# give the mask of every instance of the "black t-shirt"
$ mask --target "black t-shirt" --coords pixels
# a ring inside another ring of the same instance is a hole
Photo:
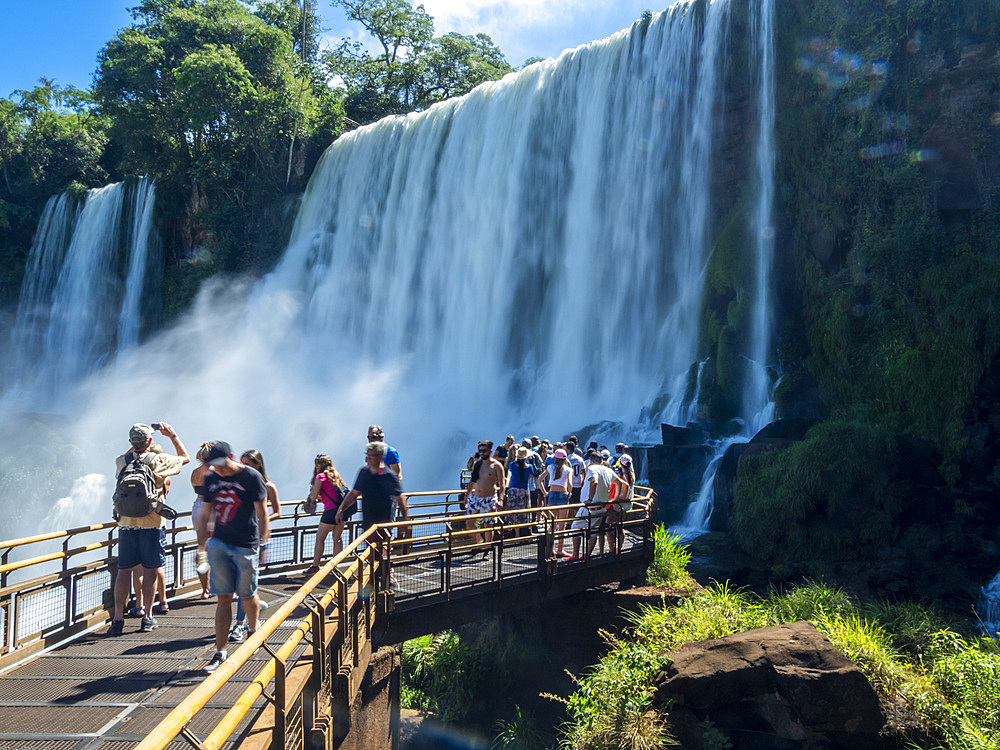
[[[260,473],[249,467],[244,467],[233,475],[224,477],[214,472],[205,473],[203,484],[195,490],[206,502],[211,504],[215,526],[213,536],[234,546],[246,547],[255,550],[259,548],[260,538],[255,503],[266,499],[266,489],[264,480]]]
[[[366,465],[359,472],[353,488],[362,495],[362,514],[363,524],[365,528],[378,523],[387,523],[392,521],[392,498],[403,493],[397,474],[388,469],[378,473],[372,473]]]

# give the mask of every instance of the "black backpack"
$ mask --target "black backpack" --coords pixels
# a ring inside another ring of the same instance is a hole
[[[148,452],[143,456],[130,452],[126,457],[126,464],[118,474],[116,487],[113,497],[115,517],[143,517],[158,511],[164,507],[159,498],[151,465],[154,454]]]

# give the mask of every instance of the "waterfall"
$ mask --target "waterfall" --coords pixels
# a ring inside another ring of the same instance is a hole
[[[751,5],[752,63],[757,85],[756,93],[757,127],[754,155],[754,179],[755,197],[752,221],[754,283],[749,336],[746,345],[746,377],[740,415],[741,429],[738,435],[711,442],[712,453],[702,478],[699,492],[692,498],[682,520],[673,530],[685,538],[691,538],[707,531],[714,506],[714,481],[717,469],[726,450],[736,442],[746,442],[774,418],[771,377],[768,371],[773,324],[770,287],[775,235],[773,221],[775,165],[776,157],[774,134],[776,90],[774,63],[774,0],[752,0]],[[685,421],[676,420],[675,424],[685,425]]]
[[[659,422],[642,423],[643,409],[659,399],[669,422],[692,415],[692,377],[700,379],[699,344],[704,277],[712,248],[713,174],[726,69],[772,62],[731,61],[729,0],[683,2],[606,39],[570,51],[419,113],[384,120],[340,137],[324,154],[307,188],[285,253],[275,270],[261,280],[213,279],[205,284],[192,308],[173,327],[132,349],[120,347],[137,315],[129,302],[103,305],[117,317],[102,351],[79,326],[46,349],[45,371],[63,361],[82,374],[104,354],[115,362],[82,379],[69,398],[80,407],[71,424],[81,443],[80,475],[106,473],[132,421],[170,421],[190,448],[205,439],[226,438],[238,449],[260,448],[284,498],[301,497],[315,453],[329,453],[345,476],[354,477],[368,423],[380,423],[401,454],[406,491],[451,487],[476,439],[536,433],[557,439],[569,429],[606,422],[637,425],[636,434],[610,433],[607,443],[659,433]],[[117,286],[137,287],[121,275],[68,270],[84,223],[112,197],[113,187],[88,194],[75,228],[52,299],[60,302],[76,275],[114,277]],[[753,219],[763,228],[771,210],[766,207]]]
[[[979,618],[983,628],[984,634],[995,639],[1000,633],[1000,572],[985,587],[981,587],[978,608]]]
[[[145,290],[158,286],[149,282],[148,266],[151,254],[156,261],[157,238],[153,228],[153,214],[155,194],[154,182],[147,177],[142,177],[133,193],[129,212],[132,218],[128,228],[128,266],[124,288],[124,295],[118,319],[117,344],[119,349],[132,347],[138,344],[143,309],[142,305]]]
[[[743,418],[746,436],[751,437],[772,420],[774,411],[767,366],[771,354],[772,312],[770,289],[775,233],[773,224],[774,176],[776,159],[774,137],[776,94],[774,64],[774,0],[758,0],[754,20],[755,43],[753,47],[758,79],[757,101],[758,117],[757,145],[755,151],[755,176],[757,195],[753,227],[755,242],[755,287],[749,347],[749,363],[750,373],[743,401]]]
[[[137,344],[142,313],[142,290],[148,285],[159,287],[158,266],[152,277],[147,271],[150,248],[156,246],[152,218],[154,184],[144,177],[130,188],[119,182],[88,192],[80,205],[68,193],[51,198],[44,209],[30,253],[11,341],[11,380],[21,392],[33,390],[34,406],[40,406],[38,399],[51,399],[92,371],[113,354]],[[122,275],[123,258],[128,272]]]

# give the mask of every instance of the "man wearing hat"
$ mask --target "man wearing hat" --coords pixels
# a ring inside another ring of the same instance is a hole
[[[143,601],[151,606],[157,581],[162,575],[166,557],[165,519],[154,511],[143,517],[121,516],[116,520],[119,528],[118,551],[118,570],[114,587],[114,611],[108,636],[122,635],[124,625],[123,614],[130,592],[133,572],[143,569],[142,586]],[[120,477],[127,465],[137,458],[151,468],[159,501],[164,501],[167,478],[177,474],[189,460],[185,447],[170,424],[161,422],[154,425],[164,436],[170,439],[176,452],[175,456],[163,453],[161,447],[153,443],[154,428],[148,424],[138,423],[132,426],[129,433],[130,450],[116,458],[116,477]],[[150,612],[144,612],[140,627],[141,632],[152,631],[158,624]]]
[[[217,596],[217,607],[215,619],[215,636],[216,652],[203,671],[213,673],[227,657],[227,645],[232,619],[232,604],[234,595],[239,596],[246,614],[250,634],[256,630],[259,608],[257,594],[259,547],[269,536],[269,523],[266,501],[267,496],[265,481],[259,472],[234,460],[230,445],[223,441],[214,441],[208,451],[205,462],[214,469],[206,474],[196,492],[210,508],[214,526],[212,537],[207,539],[204,551],[208,557],[211,592]],[[200,519],[201,532],[198,538],[206,538],[209,513],[203,513]]]

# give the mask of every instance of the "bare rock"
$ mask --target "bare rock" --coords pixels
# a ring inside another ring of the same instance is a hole
[[[719,639],[687,644],[671,655],[674,663],[657,677],[654,704],[664,709],[675,734],[683,747],[701,747],[707,725],[724,735],[735,749],[790,748],[801,750],[842,747],[864,750],[886,747],[879,735],[886,723],[877,695],[861,671],[807,621],[743,632]]]

